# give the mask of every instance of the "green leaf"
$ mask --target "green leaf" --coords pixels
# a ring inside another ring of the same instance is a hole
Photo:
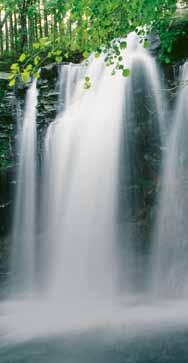
[[[55,60],[57,63],[61,63],[63,58],[61,57],[63,56],[56,56]]]
[[[9,81],[9,85],[10,87],[14,87],[15,83],[15,78]]]
[[[165,63],[168,64],[172,63],[171,62],[170,58],[166,57],[165,59]]]
[[[129,76],[131,72],[130,73],[130,69],[126,68],[124,68],[122,73],[124,77],[128,77]]]
[[[168,53],[171,53],[172,49],[172,46],[169,46],[167,50]]]
[[[83,52],[83,56],[86,60],[88,58],[90,54],[89,53],[88,51],[85,51]]]
[[[8,75],[8,79],[11,80],[14,78],[15,78],[15,74],[13,73],[12,73]]]
[[[27,70],[25,71],[31,71],[33,68],[32,64],[28,64],[25,69]]]
[[[24,62],[26,58],[26,54],[24,53],[22,53],[19,58],[19,62],[23,63]]]
[[[40,77],[40,73],[38,72],[34,72],[33,74],[36,79],[39,79]]]
[[[49,44],[48,38],[44,37],[45,38],[40,38],[39,41],[39,48],[43,49],[44,48]]]
[[[27,83],[30,79],[30,72],[28,72],[24,70],[25,71],[21,73],[21,78],[24,83]]]
[[[126,41],[122,41],[120,44],[120,49],[124,49],[127,48],[127,42]]]
[[[99,52],[95,52],[95,58],[99,58],[101,53]]]
[[[143,46],[144,48],[148,48],[150,46],[150,42],[147,40],[145,40]]]
[[[37,56],[34,58],[34,63],[36,67],[40,62],[40,58],[41,57]]]
[[[36,42],[38,43],[33,43],[33,49],[39,49],[40,47],[40,43]]]
[[[20,67],[19,67],[18,63],[15,63],[11,65],[11,71],[15,72],[19,72]]]
[[[84,89],[89,89],[91,86],[91,80],[89,76],[86,76],[84,80]]]
[[[88,83],[84,83],[84,89],[86,89],[86,90],[90,88],[91,86],[92,85]]]
[[[124,68],[123,64],[118,64],[117,67],[119,70],[123,70]]]
[[[62,54],[62,50],[58,49],[58,51],[57,49],[55,53],[58,57],[59,56]]]

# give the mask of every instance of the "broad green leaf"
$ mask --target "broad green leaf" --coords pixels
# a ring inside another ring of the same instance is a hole
[[[117,64],[117,69],[121,70],[125,69],[124,68],[123,64]]]
[[[40,47],[40,43],[36,42],[38,43],[33,43],[33,49],[39,49]]]
[[[59,56],[62,54],[62,50],[58,49],[58,51],[57,49],[55,53],[58,57]]]
[[[15,78],[9,81],[9,85],[10,87],[14,87],[15,83]]]
[[[88,51],[84,51],[83,55],[86,60],[89,56],[90,55]]]
[[[27,70],[25,71],[31,71],[33,68],[32,64],[28,64],[25,69]]]
[[[130,73],[130,69],[126,68],[124,68],[122,73],[124,77],[128,77],[129,76],[131,72]]]
[[[25,71],[21,73],[21,78],[24,83],[27,83],[30,79],[30,72]]]
[[[36,67],[40,62],[41,58],[38,56],[37,55],[34,59],[34,63]]]
[[[172,63],[171,62],[170,58],[166,57],[165,59],[165,63],[168,64]]]
[[[34,72],[33,74],[36,79],[39,79],[40,77],[40,72]]]
[[[126,41],[122,41],[120,44],[120,49],[124,49],[127,48],[127,42]]]
[[[40,38],[39,41],[39,48],[43,49],[44,48],[49,44],[49,41],[47,37],[43,37],[45,38]]]
[[[143,46],[145,47],[143,48],[148,48],[150,46],[150,42],[147,40],[145,40]]]
[[[26,58],[26,54],[24,53],[22,53],[19,58],[19,62],[23,63],[24,62]]]
[[[63,58],[61,57],[63,56],[56,56],[55,60],[57,63],[61,63]]]
[[[99,58],[101,53],[99,52],[95,52],[95,58]]]
[[[15,63],[11,65],[11,70],[14,72],[18,72],[20,68],[18,64],[19,63]]]
[[[8,79],[11,80],[14,78],[15,78],[15,74],[14,73],[10,73],[12,74],[9,74]]]

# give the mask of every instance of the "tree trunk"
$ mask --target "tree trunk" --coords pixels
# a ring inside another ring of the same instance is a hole
[[[6,18],[5,25],[5,40],[6,50],[8,53],[9,49],[9,31],[8,22]]]
[[[42,25],[41,10],[41,5],[40,0],[38,0],[38,17],[39,31],[40,38],[44,37],[43,36],[43,29]]]
[[[11,52],[14,52],[15,48],[14,37],[14,33],[13,20],[13,16],[11,13],[9,17],[10,23],[10,44]]]
[[[47,13],[45,9],[45,0],[43,0],[43,5],[44,11],[43,9],[44,13],[44,34],[46,38],[49,34],[48,19]]]
[[[3,40],[4,32],[2,31],[0,31],[0,51],[2,56],[3,54],[4,48],[3,44]],[[0,10],[0,12],[0,24],[1,22],[2,15]]]
[[[14,37],[15,49],[17,52],[18,46],[18,26],[17,15],[14,11]]]

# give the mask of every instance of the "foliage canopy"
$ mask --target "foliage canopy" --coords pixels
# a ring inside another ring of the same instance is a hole
[[[121,49],[126,47],[126,42],[112,42],[112,40],[120,38],[125,38],[130,31],[137,31],[144,37],[147,32],[153,32],[159,34],[161,41],[161,59],[167,63],[171,61],[170,55],[174,38],[177,35],[171,29],[172,22],[176,15],[177,9],[177,4],[176,0],[0,0],[0,28],[1,32],[0,39],[0,45],[1,57],[9,55],[13,60],[17,59],[16,63],[12,64],[11,68],[10,85],[14,86],[17,75],[21,75],[22,81],[27,82],[31,75],[39,77],[39,71],[40,66],[52,61],[59,63],[63,61],[72,61],[77,62],[88,57],[93,51],[97,56],[103,49],[107,54],[107,64],[110,60],[111,55],[116,58],[116,63],[120,64]],[[128,77],[128,70],[123,68],[124,75]]]

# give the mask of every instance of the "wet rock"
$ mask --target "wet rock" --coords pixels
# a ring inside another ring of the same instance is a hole
[[[159,52],[160,46],[161,45],[159,36],[158,35],[150,34],[149,34],[147,38],[149,42],[149,50],[152,55],[157,56]]]

